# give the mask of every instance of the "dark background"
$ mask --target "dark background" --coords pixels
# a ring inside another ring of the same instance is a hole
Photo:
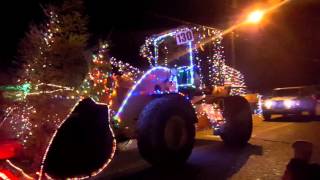
[[[244,73],[249,88],[254,91],[259,91],[277,87],[320,83],[320,4],[320,0],[291,0],[291,2],[270,14],[262,24],[256,27],[244,27],[236,31],[236,68]],[[85,4],[90,21],[89,28],[91,35],[89,46],[95,46],[99,38],[108,39],[111,46],[111,55],[128,62],[136,66],[146,68],[148,63],[139,56],[139,48],[143,43],[146,36],[182,25],[182,21],[215,27],[223,29],[227,27],[231,18],[238,14],[243,13],[243,9],[257,3],[259,1],[247,0],[238,0],[238,6],[235,10],[231,8],[231,2],[227,0],[125,0],[108,1],[104,0],[86,0]],[[3,1],[0,7],[0,20],[1,24],[0,37],[1,42],[0,61],[0,69],[3,75],[14,70],[15,64],[19,64],[19,58],[16,58],[17,46],[31,22],[41,22],[43,15],[39,5],[58,1],[40,0],[30,0],[26,1],[12,0],[7,2]],[[226,36],[224,40],[225,54],[229,65],[231,57],[230,37]],[[173,18],[181,20],[176,22]]]

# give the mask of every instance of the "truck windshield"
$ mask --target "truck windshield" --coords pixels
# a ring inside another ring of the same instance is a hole
[[[299,96],[301,93],[301,89],[297,88],[293,88],[295,89],[286,89],[274,90],[273,93],[274,96],[281,96],[279,97],[284,96]]]

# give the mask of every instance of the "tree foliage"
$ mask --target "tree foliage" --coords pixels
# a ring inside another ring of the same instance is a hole
[[[48,6],[43,9],[46,18],[43,24],[32,24],[24,39],[21,41],[19,51],[19,56],[24,63],[24,69],[22,73],[22,79],[35,83],[43,82],[75,87],[80,85],[88,71],[88,67],[87,56],[85,50],[89,35],[87,31],[87,17],[83,15],[83,2],[80,0],[67,0],[60,6]]]

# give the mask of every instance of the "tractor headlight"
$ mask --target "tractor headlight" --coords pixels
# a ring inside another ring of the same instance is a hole
[[[266,100],[264,103],[264,105],[267,109],[271,109],[274,104],[274,101],[270,100]]]

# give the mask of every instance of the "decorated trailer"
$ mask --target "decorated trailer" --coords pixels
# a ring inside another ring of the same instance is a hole
[[[121,76],[101,72],[97,68],[88,75],[89,79],[85,81],[80,90],[52,84],[24,85],[19,87],[24,89],[19,89],[25,101],[16,102],[6,109],[6,115],[0,126],[1,133],[11,141],[13,152],[13,156],[2,156],[0,172],[10,171],[21,179],[56,179],[77,178],[82,179],[89,178],[98,174],[109,165],[116,150],[116,142],[137,139],[139,151],[143,158],[154,166],[167,167],[178,166],[184,163],[191,154],[195,139],[195,133],[200,121],[205,120],[209,122],[205,128],[212,128],[214,134],[220,136],[225,144],[231,146],[245,146],[251,137],[252,129],[252,119],[248,102],[238,94],[244,93],[243,75],[236,70],[225,65],[221,43],[221,32],[216,29],[201,27],[182,27],[149,37],[141,49],[141,55],[149,60],[150,69],[143,72],[122,63],[117,62],[111,58],[110,64]],[[90,95],[89,91],[98,87],[102,86],[98,94],[100,98]],[[92,60],[102,66],[107,62],[99,61],[99,55]],[[19,121],[23,126],[15,126]],[[46,137],[38,140],[34,137]]]

